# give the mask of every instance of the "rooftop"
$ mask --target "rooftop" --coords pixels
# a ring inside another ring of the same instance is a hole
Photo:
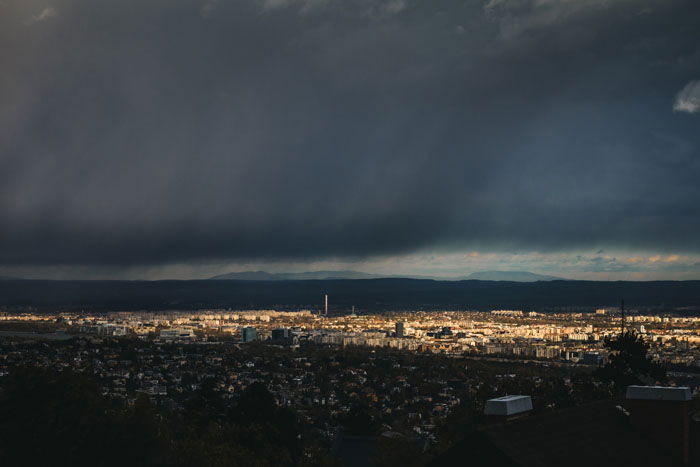
[[[639,400],[652,400],[675,401],[687,401],[691,400],[691,392],[689,387],[675,387],[653,386],[637,386],[633,385],[627,387],[626,398],[628,399]]]

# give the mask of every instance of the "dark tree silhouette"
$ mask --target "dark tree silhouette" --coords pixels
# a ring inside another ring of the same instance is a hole
[[[628,331],[620,335],[610,338],[605,338],[604,346],[611,351],[607,363],[596,370],[595,375],[601,380],[612,384],[616,392],[622,392],[628,385],[647,384],[666,381],[666,372],[664,367],[651,359],[648,355],[649,345],[638,335],[632,331]]]
[[[25,466],[43,465],[146,466],[161,466],[173,465],[173,458],[165,446],[162,427],[147,399],[141,400],[129,411],[115,410],[106,398],[102,397],[96,384],[83,375],[69,371],[57,372],[31,368],[17,368],[4,380],[0,394],[0,465]]]
[[[86,375],[70,371],[55,371],[28,367],[11,369],[10,375],[0,379],[0,466],[69,465],[73,467],[129,467],[276,466],[324,465],[329,461],[319,449],[305,452],[299,434],[295,414],[287,409],[277,407],[274,398],[264,385],[257,383],[247,387],[236,406],[227,416],[218,393],[206,382],[181,414],[156,407],[147,396],[142,395],[130,406],[119,405],[102,395],[98,385]]]

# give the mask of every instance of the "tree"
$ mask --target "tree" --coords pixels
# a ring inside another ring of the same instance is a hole
[[[295,416],[293,412],[287,408],[277,406],[274,397],[263,383],[256,382],[247,387],[241,395],[237,405],[231,412],[229,416],[232,433],[239,443],[247,448],[258,458],[275,458],[273,465],[294,465],[298,464],[303,451]]]
[[[148,400],[139,401],[131,411],[114,410],[108,400],[101,396],[99,387],[85,375],[69,371],[60,372],[29,367],[13,369],[3,382],[0,392],[0,465],[25,466],[43,465],[100,466],[171,466],[173,458],[167,448],[160,425]]]
[[[606,338],[604,343],[605,347],[611,351],[607,363],[596,370],[596,376],[601,380],[612,384],[618,393],[622,391],[629,385],[663,382],[666,380],[666,372],[664,367],[651,359],[648,355],[649,345],[638,335],[632,331],[628,331],[618,336]]]
[[[0,379],[0,466],[62,465],[100,467],[164,467],[293,466],[305,464],[320,465],[326,461],[318,452],[305,453],[296,424],[296,417],[289,409],[277,407],[273,397],[264,385],[257,383],[248,387],[229,417],[224,416],[220,394],[205,384],[192,403],[182,413],[165,410],[154,405],[148,397],[142,395],[129,407],[117,406],[109,398],[102,396],[100,388],[88,375],[71,371],[57,371],[28,367],[11,368],[10,375]]]
[[[371,460],[371,465],[379,467],[417,467],[426,465],[427,457],[421,448],[421,444],[418,440],[409,438],[388,436],[380,436],[377,441],[376,449],[374,455]]]

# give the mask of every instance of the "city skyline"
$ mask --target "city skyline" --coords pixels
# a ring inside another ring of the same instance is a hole
[[[0,0],[0,466],[147,467],[345,467],[697,465],[700,455],[700,0]]]

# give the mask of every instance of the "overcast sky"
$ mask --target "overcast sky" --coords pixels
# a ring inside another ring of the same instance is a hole
[[[0,274],[34,277],[188,278],[246,269],[293,270],[340,268],[373,272],[454,276],[478,270],[527,270],[573,278],[642,279],[700,277],[700,1],[687,0],[0,0]]]

